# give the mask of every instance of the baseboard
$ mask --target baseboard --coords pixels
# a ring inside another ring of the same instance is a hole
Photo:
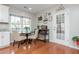
[[[0,46],[0,48],[5,48],[10,46],[10,44],[8,44],[4,46]]]
[[[70,45],[62,43],[61,43],[54,41],[51,40],[50,42],[52,42],[62,45],[75,49],[78,49],[79,51],[79,46]]]

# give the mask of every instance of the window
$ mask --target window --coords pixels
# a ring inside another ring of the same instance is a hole
[[[31,27],[30,28],[31,21],[27,18],[23,18],[22,22],[23,21],[22,29],[23,27],[23,32],[29,32]]]
[[[31,20],[28,18],[24,17],[20,17],[12,15],[10,16],[11,18],[10,25],[11,31],[15,31],[25,33],[26,32],[30,32],[31,28]]]

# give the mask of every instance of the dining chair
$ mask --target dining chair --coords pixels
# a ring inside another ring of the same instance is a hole
[[[34,41],[35,44],[36,42],[37,37],[38,39],[38,29],[36,29],[34,34],[28,36],[28,40],[29,38],[31,43],[32,42]]]
[[[26,39],[26,37],[24,36],[20,36],[20,34],[19,33],[14,31],[13,33],[12,31],[11,38],[15,41],[13,43],[13,47],[17,41],[18,45],[18,49],[21,44],[21,41]]]

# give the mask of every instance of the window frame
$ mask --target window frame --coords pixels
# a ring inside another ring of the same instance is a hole
[[[29,31],[31,31],[31,18],[28,17],[24,17],[24,16],[17,16],[17,15],[10,14],[10,29],[11,29],[11,31],[16,31],[19,32],[19,30],[22,30],[20,31],[21,33],[24,33],[25,32],[23,28],[23,25],[27,25],[27,24],[23,24],[23,18],[29,19],[30,22],[30,24],[28,24],[29,25],[29,27],[30,28]],[[20,17],[20,22],[22,22],[21,24],[17,24],[17,25],[21,25],[21,27],[19,28],[19,27],[16,27],[16,28],[11,28],[12,23],[11,23],[11,16],[14,16],[14,17]],[[18,29],[20,29],[18,30]]]

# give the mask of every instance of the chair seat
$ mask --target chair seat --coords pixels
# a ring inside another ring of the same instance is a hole
[[[17,38],[15,39],[17,40],[13,39],[16,41],[26,40],[25,39],[27,38],[25,36],[21,36]]]
[[[28,39],[36,39],[36,36],[32,35],[28,36]]]
[[[14,31],[14,32],[11,33],[11,40],[12,38],[14,40],[13,45],[14,47],[16,41],[17,42],[18,40],[18,49],[21,44],[21,41],[26,39],[26,37],[24,36],[20,36],[20,34],[19,33]]]
[[[36,29],[34,34],[28,36],[28,39],[36,39],[38,35],[38,29]]]

